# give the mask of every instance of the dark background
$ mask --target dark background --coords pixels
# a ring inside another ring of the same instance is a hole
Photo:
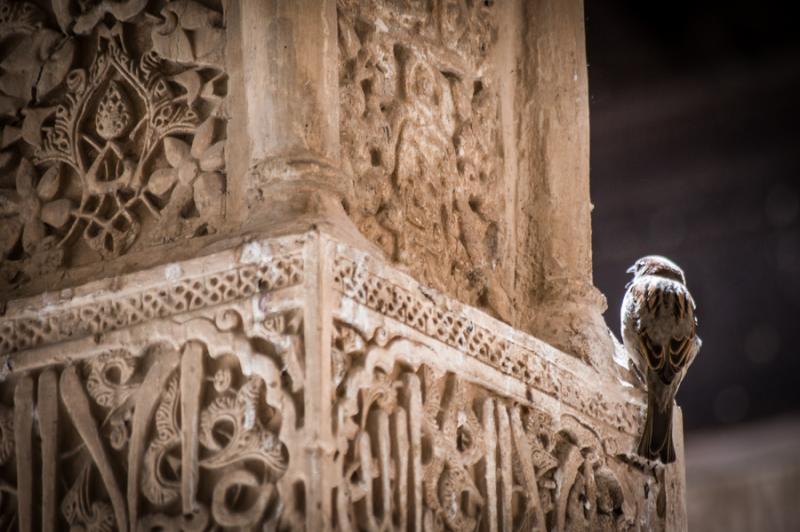
[[[589,0],[585,3],[591,119],[591,174],[595,283],[608,298],[607,323],[619,332],[619,309],[627,277],[625,270],[641,254],[663,254],[682,266],[699,309],[699,333],[705,344],[679,391],[678,402],[683,406],[686,429],[715,428],[800,411],[800,176],[800,22],[776,3],[722,3],[718,6],[697,2],[620,2]]]

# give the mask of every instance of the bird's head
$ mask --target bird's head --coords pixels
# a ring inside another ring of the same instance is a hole
[[[646,275],[652,275],[667,278],[685,284],[685,276],[683,270],[672,261],[662,256],[653,255],[643,257],[637,260],[627,271],[636,278]]]

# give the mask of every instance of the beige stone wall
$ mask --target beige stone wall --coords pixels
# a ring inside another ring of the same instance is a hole
[[[344,204],[359,229],[391,259],[428,284],[488,312],[513,325],[540,335],[568,351],[591,360],[601,369],[612,346],[599,316],[606,302],[592,286],[588,151],[588,103],[581,3],[577,2],[443,2],[439,3],[347,2],[338,2],[340,109],[343,167],[354,182]],[[574,323],[565,334],[564,321]]]
[[[423,281],[466,302],[486,308],[509,322],[515,314],[512,305],[514,264],[513,217],[514,194],[505,190],[503,123],[500,119],[499,82],[493,59],[499,40],[498,9],[483,4],[445,3],[434,8],[424,3],[406,5],[380,2],[338,2],[341,126],[344,167],[354,176],[353,194],[346,199],[349,213],[361,231],[396,262],[405,265]]]
[[[475,2],[408,3],[344,2],[275,4],[259,2],[220,4],[191,2],[113,3],[81,13],[70,5],[9,4],[2,40],[5,57],[0,74],[3,96],[1,289],[4,294],[37,293],[199,252],[204,247],[241,233],[328,220],[368,248],[361,234],[388,258],[430,285],[550,341],[607,372],[611,346],[599,317],[605,302],[592,286],[588,186],[588,114],[581,3]],[[344,221],[340,200],[353,223]]]
[[[682,461],[668,467],[639,460],[632,452],[642,418],[642,393],[613,358],[625,358],[601,321],[604,299],[592,286],[588,184],[588,111],[581,2],[355,1],[43,0],[0,4],[0,528],[57,530],[75,526],[100,530],[300,529],[671,530],[684,528]]]

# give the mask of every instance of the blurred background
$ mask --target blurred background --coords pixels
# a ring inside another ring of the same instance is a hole
[[[800,226],[800,30],[794,17],[774,3],[705,3],[677,0],[667,3],[587,0],[585,4],[591,111],[591,166],[595,283],[608,298],[607,323],[619,332],[619,308],[628,278],[624,271],[637,257],[648,254],[665,254],[683,267],[698,307],[703,348],[679,391],[678,400],[684,411],[687,453],[688,508],[691,530],[800,530]]]

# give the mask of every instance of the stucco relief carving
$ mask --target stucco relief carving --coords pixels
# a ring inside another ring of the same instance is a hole
[[[512,342],[445,305],[441,295],[423,288],[415,292],[371,270],[369,261],[340,254],[334,258],[334,288],[349,298],[409,326],[427,336],[466,353],[482,362],[539,390],[597,419],[601,419],[621,431],[635,433],[641,420],[641,412],[636,406],[608,399],[599,392],[587,392],[577,376],[536,355],[530,350]],[[442,303],[435,302],[437,297]]]
[[[421,281],[473,305],[482,307],[509,321],[511,315],[508,280],[503,276],[499,263],[505,251],[508,233],[505,221],[505,199],[498,96],[490,58],[499,31],[491,3],[444,0],[433,2],[358,2],[343,0],[338,2],[342,152],[346,169],[353,174],[358,194],[348,200],[349,213],[363,233],[397,262],[409,265]]]
[[[4,1],[0,6],[0,123],[3,141],[0,145],[0,284],[14,286],[62,266],[72,266],[118,256],[132,248],[215,231],[223,214],[225,191],[225,123],[220,117],[220,105],[226,93],[221,11],[190,0],[160,2],[161,10],[142,1],[88,3],[54,0],[46,13],[37,3]],[[55,18],[60,28],[47,26]]]
[[[22,530],[74,528],[89,530],[206,530],[216,527],[248,527],[267,522],[280,529],[293,529],[298,523],[294,498],[302,497],[294,478],[284,480],[296,441],[295,409],[291,394],[304,388],[300,374],[281,380],[281,368],[302,358],[302,317],[298,310],[267,314],[254,324],[236,307],[222,309],[184,325],[183,341],[144,338],[135,345],[103,349],[88,357],[80,353],[63,353],[68,362],[54,361],[37,370],[14,376],[2,389],[14,394],[11,402],[4,392],[0,412],[0,468],[4,481],[0,503],[0,523],[15,524]],[[33,502],[37,493],[43,494],[42,514]],[[192,336],[198,329],[205,329],[207,334]],[[258,340],[260,350],[250,346]]]
[[[239,249],[181,263],[141,273],[155,283],[127,282],[132,289],[48,305],[39,322],[16,313],[37,313],[32,301],[0,318],[0,331],[13,331],[0,381],[0,524],[19,530],[79,528],[98,530],[204,530],[258,527],[280,530],[300,530],[313,518],[336,530],[664,530],[669,494],[678,489],[662,467],[631,457],[642,406],[587,380],[575,358],[517,337],[496,320],[458,304],[353,249],[320,235],[250,242]],[[328,501],[328,509],[310,505],[309,500]]]
[[[337,527],[342,530],[615,530],[658,529],[663,526],[651,511],[649,499],[665,497],[663,471],[639,469],[614,454],[597,430],[567,413],[558,420],[533,406],[512,401],[497,392],[471,383],[454,372],[411,362],[411,351],[423,351],[435,367],[435,351],[401,337],[391,337],[380,327],[368,335],[341,321],[336,327],[333,344],[334,362],[336,381],[335,423],[338,437],[336,469],[341,479],[335,490]]]
[[[75,303],[56,312],[40,311],[6,318],[0,317],[0,354],[7,354],[44,344],[72,338],[108,332],[158,318],[167,318],[187,311],[200,309],[250,296],[262,291],[270,291],[300,284],[303,278],[303,264],[301,255],[296,253],[283,256],[276,256],[260,263],[245,263],[226,270],[184,279],[167,287],[156,285],[126,291],[123,296],[105,296]]]

